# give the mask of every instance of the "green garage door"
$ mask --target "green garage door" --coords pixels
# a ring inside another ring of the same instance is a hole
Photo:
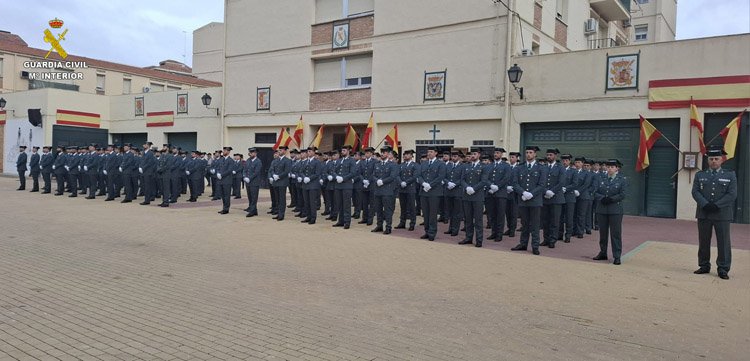
[[[558,148],[561,152],[596,160],[604,160],[617,157],[623,164],[622,173],[630,179],[630,194],[624,205],[626,214],[673,218],[676,216],[676,183],[672,176],[677,170],[679,154],[667,141],[659,140],[649,154],[651,165],[646,172],[636,173],[635,168],[640,130],[638,120],[621,120],[617,121],[596,121],[523,124],[522,129],[523,145],[537,145],[544,151],[548,148]],[[657,119],[651,121],[663,134],[676,144],[679,142],[679,119]]]
[[[111,133],[112,139],[112,144],[120,146],[126,143],[129,143],[135,146],[139,149],[141,149],[142,145],[146,143],[147,139],[147,133]],[[162,146],[159,143],[158,146]]]
[[[172,145],[180,148],[185,151],[190,152],[197,149],[197,133],[193,132],[188,132],[184,133],[168,133],[168,142]]]
[[[735,211],[735,222],[740,223],[750,223],[750,132],[750,120],[746,112],[741,121],[741,127],[737,146],[735,152],[735,158],[731,159],[724,163],[723,168],[734,170],[737,174],[738,184],[738,196]],[[705,131],[704,135],[704,139],[707,144],[712,138],[716,137],[711,145],[723,145],[723,138],[717,135],[739,113],[705,113],[704,120]],[[703,165],[708,165],[705,161]]]

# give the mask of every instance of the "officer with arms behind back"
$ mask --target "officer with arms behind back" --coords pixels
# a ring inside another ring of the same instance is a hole
[[[600,228],[599,232],[600,238],[600,252],[593,260],[607,260],[607,253],[608,239],[611,233],[612,252],[615,265],[621,265],[622,235],[623,201],[627,197],[628,185],[628,179],[621,175],[619,171],[622,165],[618,159],[611,159],[605,162],[606,166],[606,178],[596,177],[598,183],[594,197],[597,203],[596,214]]]

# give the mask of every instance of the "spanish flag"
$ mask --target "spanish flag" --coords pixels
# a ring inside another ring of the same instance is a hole
[[[368,124],[368,125],[365,131],[364,136],[362,140],[362,144],[361,145],[362,149],[366,148],[370,146],[370,140],[372,132],[374,125],[374,119],[372,111],[369,119]]]
[[[59,109],[56,109],[56,124],[63,125],[68,125],[84,127],[99,128],[100,126],[100,114],[83,112]]]
[[[644,117],[640,116],[640,141],[636,166],[636,171],[639,172],[645,169],[649,166],[649,160],[648,151],[652,148],[654,144],[662,135],[660,131],[658,130],[647,120]]]
[[[345,135],[344,145],[346,146],[350,146],[355,150],[356,150],[359,143],[359,138],[355,130],[352,125],[348,123]]]
[[[4,110],[0,111],[0,125],[4,125],[6,124],[7,116],[6,112],[7,111]]]
[[[740,129],[741,124],[741,120],[745,112],[744,110],[738,115],[719,133],[724,140],[724,152],[726,152],[725,161],[734,157]]]
[[[293,140],[286,129],[282,127],[276,142],[273,147],[274,150],[277,150],[280,146],[284,146],[288,147],[289,145],[292,141]]]
[[[398,130],[397,125],[394,125],[394,126],[390,132],[386,135],[385,140],[394,148],[392,149],[397,149],[399,144],[398,135]]]
[[[706,155],[706,148],[704,142],[704,136],[703,121],[699,117],[697,107],[691,98],[690,109],[690,125],[698,130],[698,137],[700,148],[701,154]]]
[[[312,144],[315,148],[319,148],[322,141],[323,134],[323,130],[325,126],[325,124],[324,124],[320,126],[314,139]]]
[[[302,141],[303,137],[303,132],[304,124],[303,126],[302,116],[301,116],[298,122],[295,130],[292,136],[299,149],[303,147]]]
[[[155,127],[174,126],[174,111],[163,111],[161,112],[150,112],[146,113],[147,117],[147,121],[146,126],[149,127]]]

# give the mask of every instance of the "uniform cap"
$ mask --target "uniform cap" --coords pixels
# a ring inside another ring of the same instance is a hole
[[[532,150],[537,152],[541,149],[537,146],[527,146],[526,145],[525,150]]]

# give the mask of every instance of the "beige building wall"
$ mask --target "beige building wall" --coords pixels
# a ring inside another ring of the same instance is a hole
[[[198,78],[219,82],[223,82],[224,61],[224,23],[213,22],[193,31],[193,61],[192,74]]]
[[[676,32],[676,24],[677,0],[648,0],[647,3],[632,5],[632,18],[631,22],[633,29],[640,25],[648,25],[648,36],[647,40],[638,42],[648,43],[670,41],[675,40]],[[635,43],[634,32],[631,36],[631,41]]]

